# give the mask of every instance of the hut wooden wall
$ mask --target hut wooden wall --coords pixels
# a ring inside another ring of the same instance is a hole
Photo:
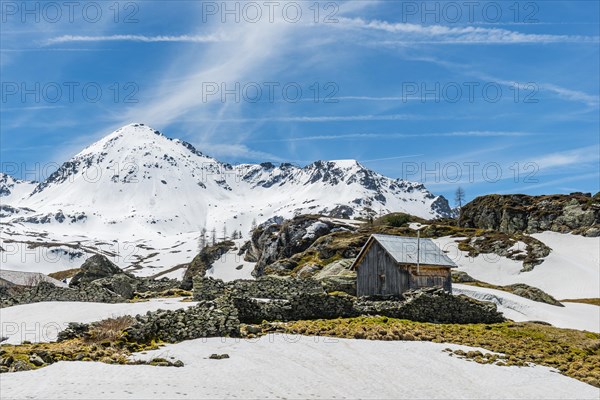
[[[374,241],[363,258],[361,262],[357,267],[357,296],[382,295],[398,295],[409,289],[409,274],[407,270],[399,267],[395,261],[386,252],[377,241]]]
[[[409,266],[410,270],[409,285],[411,290],[425,287],[442,286],[447,292],[452,292],[451,283],[451,272],[449,268],[443,268],[436,266],[429,266],[425,265],[420,267],[418,275],[417,272],[416,266]]]

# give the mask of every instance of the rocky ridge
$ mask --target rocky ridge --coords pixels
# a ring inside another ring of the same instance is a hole
[[[490,229],[510,234],[519,232],[530,233],[549,231],[579,234],[592,237],[600,236],[600,192],[595,195],[580,193],[573,193],[569,195],[556,194],[540,196],[518,195],[490,195],[478,197],[463,207],[460,214],[459,225],[468,228]]]

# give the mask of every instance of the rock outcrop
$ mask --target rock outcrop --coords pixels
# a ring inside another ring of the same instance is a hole
[[[250,243],[245,248],[245,260],[257,263],[253,272],[253,276],[261,276],[269,273],[290,272],[298,266],[298,260],[290,258],[303,252],[320,238],[333,232],[355,230],[353,226],[321,218],[320,216],[303,215],[291,219],[261,226],[253,232]]]
[[[216,261],[224,254],[234,247],[235,243],[232,241],[223,241],[207,247],[203,248],[200,252],[188,265],[182,281],[181,288],[185,290],[191,290],[193,285],[192,280],[194,276],[204,276],[206,272],[212,265]]]
[[[98,280],[98,279],[110,277],[124,272],[122,270],[103,255],[94,255],[86,260],[81,267],[81,271],[74,276],[70,282],[70,287],[75,287]]]
[[[533,233],[545,231],[570,232],[587,236],[600,236],[600,192],[595,195],[579,193],[573,193],[569,195],[549,195],[539,196],[517,195],[490,195],[478,197],[462,208],[459,220],[459,226],[470,228],[491,229],[510,234],[518,232]]]

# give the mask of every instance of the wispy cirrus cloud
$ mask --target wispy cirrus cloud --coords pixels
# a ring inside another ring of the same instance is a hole
[[[539,167],[540,171],[556,168],[561,168],[573,166],[580,166],[589,163],[595,163],[597,168],[598,163],[600,160],[600,148],[597,146],[588,146],[580,148],[546,154],[535,158],[532,161]]]
[[[228,39],[223,35],[219,34],[199,35],[193,35],[185,34],[183,35],[158,35],[154,36],[148,35],[102,35],[94,36],[72,35],[64,35],[48,39],[44,44],[48,45],[78,42],[121,42],[125,41],[150,43],[169,42],[198,43],[214,43],[226,41]]]
[[[457,132],[417,133],[357,133],[343,134],[321,135],[304,136],[274,139],[269,139],[254,141],[252,142],[282,142],[293,141],[297,142],[302,141],[318,141],[341,140],[358,140],[363,139],[367,140],[376,139],[416,138],[431,137],[517,137],[535,135],[535,133],[514,131],[455,131]]]
[[[489,44],[549,43],[600,43],[600,38],[597,36],[571,35],[537,34],[524,33],[507,29],[470,26],[423,25],[411,23],[395,23],[379,20],[367,20],[360,18],[340,18],[339,27],[383,32],[397,35],[397,37],[379,43],[386,44],[415,44],[424,43]]]
[[[256,160],[256,159],[280,162],[287,161],[280,157],[267,152],[262,151],[249,148],[249,147],[243,144],[237,144],[217,143],[207,142],[205,143],[199,143],[197,148],[201,148],[203,152],[205,152],[212,157],[219,158],[221,157],[229,159],[248,160]]]
[[[410,121],[433,120],[448,120],[471,119],[476,119],[477,116],[442,115],[436,116],[421,114],[366,114],[362,115],[335,115],[327,116],[321,115],[313,116],[309,115],[299,116],[272,117],[242,118],[225,118],[221,119],[209,118],[195,118],[183,119],[184,122],[205,122],[228,123],[240,123],[257,122],[261,123],[278,122],[313,123],[340,122],[380,121]]]

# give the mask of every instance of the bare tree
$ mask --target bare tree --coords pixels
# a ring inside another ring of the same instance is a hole
[[[456,207],[460,210],[465,200],[465,192],[463,188],[459,186],[456,190],[455,193],[455,203]]]
[[[222,230],[223,235],[223,239],[221,240],[227,240],[227,227],[225,223],[224,222],[223,228],[223,232]]]
[[[251,232],[255,230],[257,227],[257,223],[256,218],[253,218],[251,225]]]
[[[211,240],[213,247],[216,243],[217,239],[216,229],[214,226],[213,229],[211,231]]]
[[[200,251],[206,247],[207,245],[208,238],[207,237],[207,231],[206,227],[203,227],[200,232],[200,236],[198,240],[198,251]]]

